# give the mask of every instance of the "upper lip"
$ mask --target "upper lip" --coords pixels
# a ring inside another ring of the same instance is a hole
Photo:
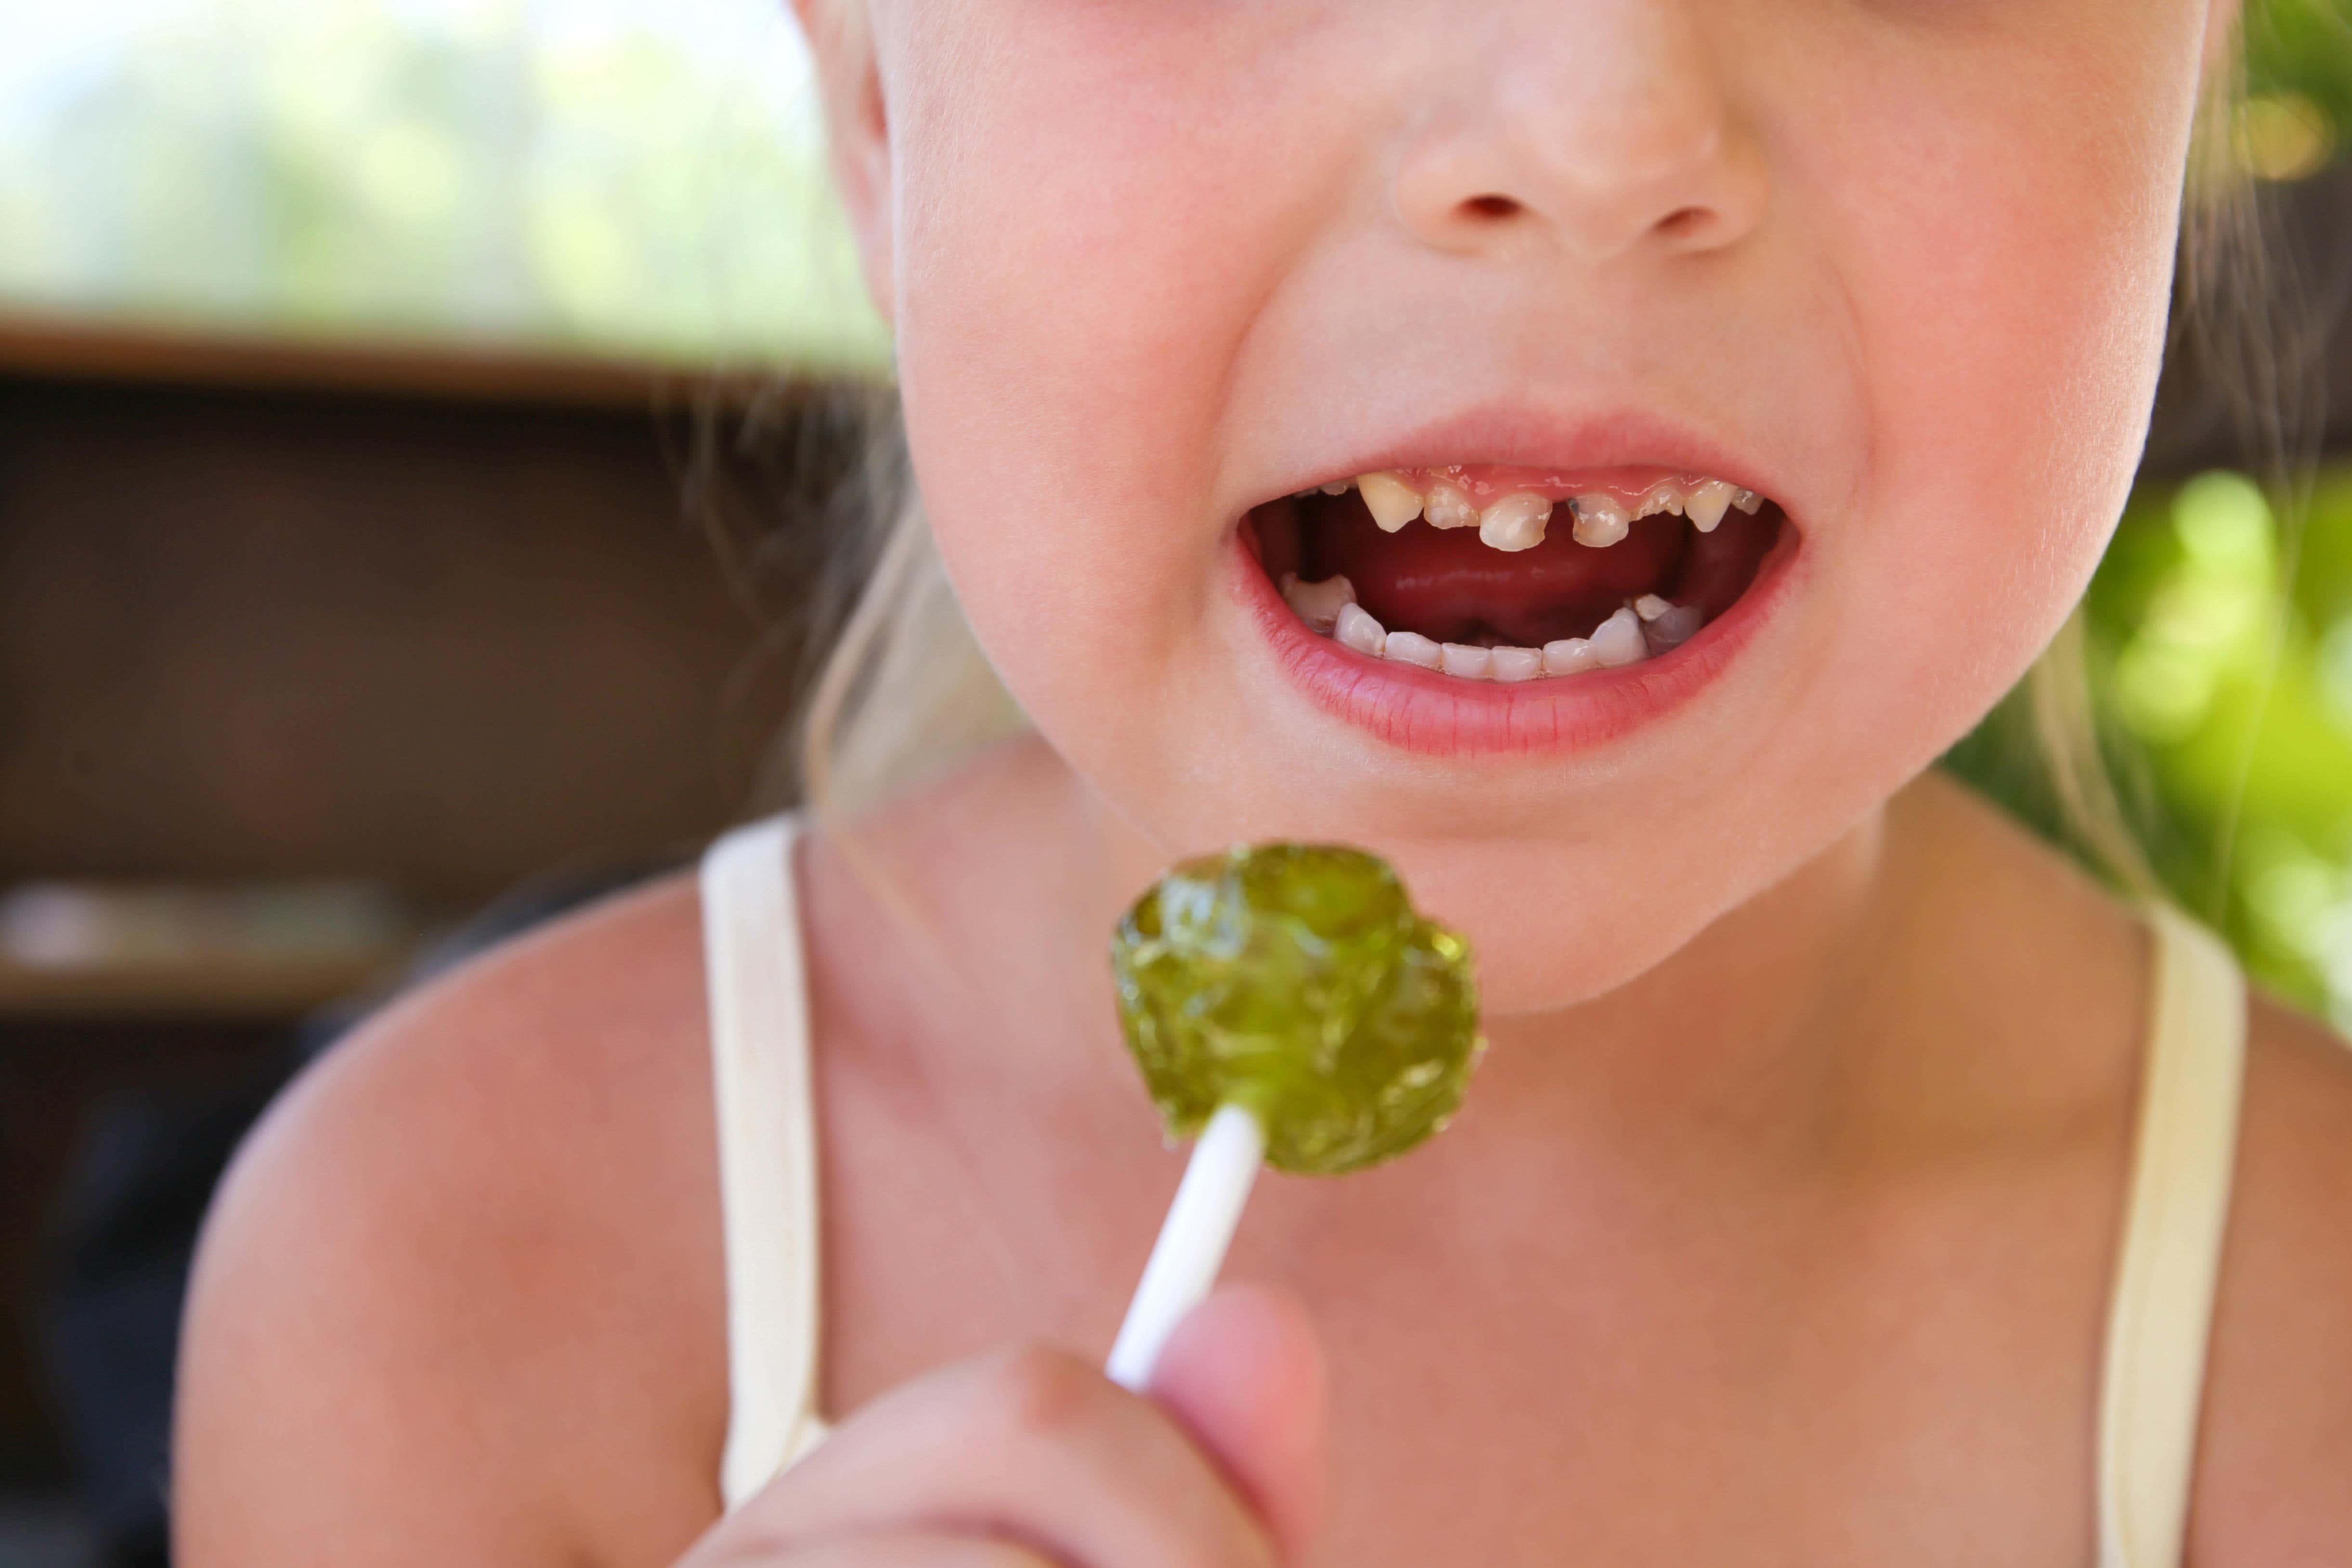
[[[1645,409],[1625,408],[1562,418],[1523,404],[1496,402],[1445,415],[1378,446],[1366,449],[1338,468],[1299,476],[1276,494],[1288,495],[1324,483],[1388,469],[1488,464],[1574,471],[1645,465],[1719,478],[1787,506],[1785,494],[1760,461],[1670,417]]]

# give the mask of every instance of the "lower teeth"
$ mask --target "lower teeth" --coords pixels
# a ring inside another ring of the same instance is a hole
[[[1438,671],[1465,679],[1517,682],[1631,665],[1678,646],[1704,625],[1704,613],[1696,606],[1676,605],[1650,594],[1612,612],[1589,636],[1560,639],[1538,649],[1516,646],[1485,647],[1436,642],[1410,631],[1389,632],[1355,601],[1353,586],[1343,576],[1307,584],[1286,573],[1280,590],[1300,619],[1318,632],[1365,655]]]

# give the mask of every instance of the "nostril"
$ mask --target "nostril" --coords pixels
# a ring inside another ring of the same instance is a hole
[[[1515,199],[1502,194],[1488,193],[1470,198],[1464,203],[1464,209],[1471,216],[1485,220],[1500,220],[1511,218],[1522,210],[1521,204]]]
[[[1658,231],[1670,240],[1685,240],[1693,237],[1705,227],[1708,220],[1707,210],[1699,206],[1685,206],[1666,215],[1658,224]]]

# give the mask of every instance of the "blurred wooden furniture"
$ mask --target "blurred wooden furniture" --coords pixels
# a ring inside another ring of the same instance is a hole
[[[653,410],[690,402],[691,383],[588,362],[238,344],[0,320],[0,890],[34,879],[215,887],[331,879],[378,887],[426,925],[544,871],[682,856],[741,807],[752,753],[780,706],[738,679],[759,632],[680,507],[681,484]],[[292,1021],[400,956],[389,941],[374,963],[335,955],[57,967],[0,956],[0,1485],[56,1472],[58,1448],[26,1347],[44,1213],[84,1106],[108,1088],[225,1079],[285,1046]]]
[[[657,443],[646,390],[611,381],[604,406],[508,395],[516,379],[486,378],[487,396],[462,395],[465,365],[450,367],[451,392],[392,395],[7,375],[0,335],[0,883],[28,874],[204,879],[331,875],[380,878],[409,895],[462,905],[550,863],[586,854],[636,854],[702,833],[735,806],[719,767],[721,698],[752,632],[679,507],[679,484]],[[403,361],[384,369],[387,383],[419,387],[425,371]],[[338,382],[355,378],[348,355],[331,362]]]

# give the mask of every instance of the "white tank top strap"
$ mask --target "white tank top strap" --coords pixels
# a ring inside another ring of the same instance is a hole
[[[2246,1040],[2246,1001],[2242,977],[2231,954],[2211,933],[2175,910],[2158,905],[2150,909],[2154,977],[2125,1227],[2111,1295],[2099,1416],[2097,1458],[2099,1568],[2178,1568],[2182,1563],[2212,1309],[2232,1185]]]
[[[817,1411],[820,1322],[817,1166],[805,972],[793,868],[796,820],[784,816],[737,830],[719,840],[703,857],[700,876],[727,1290],[730,1415],[720,1476],[725,1505],[731,1511],[824,1437]]]

